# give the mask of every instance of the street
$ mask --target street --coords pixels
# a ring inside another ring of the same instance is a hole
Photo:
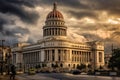
[[[120,78],[118,77],[113,77],[101,76],[97,76],[83,75],[75,75],[67,73],[39,73],[35,75],[33,75],[21,74],[16,76],[17,79],[20,80],[120,80]]]

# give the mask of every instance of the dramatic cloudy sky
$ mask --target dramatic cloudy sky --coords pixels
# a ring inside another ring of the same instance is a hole
[[[58,6],[58,10],[64,15],[64,17],[66,24],[68,27],[68,37],[72,39],[74,38],[77,41],[83,41],[81,42],[87,41],[91,41],[95,40],[104,41],[105,43],[105,49],[106,53],[111,52],[109,51],[112,43],[113,45],[119,47],[120,43],[120,0],[0,0],[0,39],[5,39],[7,44],[12,44],[18,42],[31,42],[33,43],[38,41],[36,40],[42,39],[42,27],[44,26],[44,22],[48,13],[52,10],[53,6],[52,7],[53,2],[57,2]]]

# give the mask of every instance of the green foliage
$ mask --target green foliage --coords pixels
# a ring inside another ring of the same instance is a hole
[[[113,71],[115,67],[116,68],[119,70],[120,70],[120,48],[116,48],[118,49],[113,49],[112,56],[109,61],[109,63],[108,67],[112,69]]]
[[[47,65],[43,63],[42,66],[42,67],[46,67]]]
[[[103,66],[100,65],[99,68],[100,70],[103,69]]]
[[[77,65],[77,69],[81,70],[86,68],[86,65],[84,64],[80,64],[82,65]]]
[[[52,64],[52,67],[55,68],[59,67],[58,64]]]
[[[40,65],[36,65],[35,68],[37,69],[42,67]]]
[[[90,64],[88,64],[88,68],[91,69],[92,67],[92,65]]]

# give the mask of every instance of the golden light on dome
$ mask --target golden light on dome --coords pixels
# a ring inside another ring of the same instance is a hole
[[[57,3],[54,3],[53,6],[53,11],[52,11],[48,14],[46,19],[48,20],[49,19],[64,19],[62,13],[57,10]]]

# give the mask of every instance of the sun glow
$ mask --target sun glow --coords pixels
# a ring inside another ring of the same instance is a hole
[[[120,24],[120,21],[111,19],[107,19],[109,20],[107,22],[111,24]]]

